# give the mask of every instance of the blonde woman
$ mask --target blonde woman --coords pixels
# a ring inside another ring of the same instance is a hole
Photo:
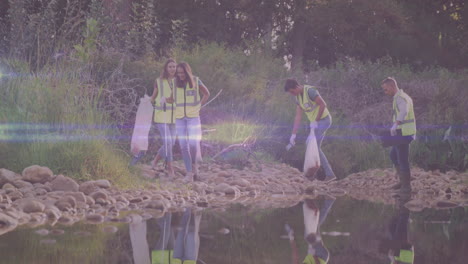
[[[156,124],[161,136],[163,143],[151,165],[154,168],[161,159],[164,159],[166,163],[169,176],[174,177],[174,172],[172,164],[173,158],[173,147],[175,143],[176,134],[175,121],[175,105],[172,99],[175,85],[174,80],[177,65],[175,59],[168,59],[165,63],[159,78],[155,81],[153,93],[151,97],[151,101],[154,102],[154,123]]]

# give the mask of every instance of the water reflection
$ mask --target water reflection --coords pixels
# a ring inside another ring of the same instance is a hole
[[[330,251],[326,248],[322,239],[320,228],[325,221],[336,198],[326,196],[320,199],[307,199],[303,201],[302,208],[304,223],[304,238],[307,244],[307,253],[302,263],[311,264],[323,264],[328,263],[330,256]],[[294,230],[286,223],[285,228],[287,232],[292,251],[292,264],[299,264],[299,259],[297,247],[294,238]]]
[[[200,238],[199,233],[202,214],[201,211],[187,208],[183,212],[179,213],[167,213],[162,217],[156,220],[158,228],[157,233],[159,234],[158,239],[154,246],[148,245],[147,238],[147,222],[140,217],[134,216],[129,226],[130,237],[132,246],[134,264],[194,264],[197,262],[200,245]],[[178,218],[178,224],[173,222],[174,218]]]
[[[409,228],[410,213],[409,209],[404,206],[410,199],[410,195],[403,195],[395,198],[395,202],[397,209],[389,222],[386,238],[382,240],[379,247],[379,250],[382,254],[386,252],[391,264],[408,263],[414,263],[414,247],[409,240]]]
[[[388,264],[390,255],[394,263],[405,261],[405,254],[409,255],[414,247],[414,264],[431,264],[440,263],[465,264],[468,257],[468,208],[455,208],[443,210],[426,209],[420,212],[409,211],[404,205],[406,199],[396,200],[394,206],[355,200],[322,196],[311,199],[288,201],[286,208],[270,208],[270,204],[258,206],[235,205],[228,208],[207,208],[202,211],[194,209],[183,209],[179,212],[169,212],[158,218],[151,218],[144,210],[120,216],[130,222],[115,222],[93,225],[82,223],[66,226],[59,223],[53,226],[46,225],[31,229],[22,227],[0,236],[0,263],[34,263],[38,264],[59,263],[125,264],[182,263],[215,264],[221,263],[240,264],[269,264],[312,263],[325,264],[357,263]]]

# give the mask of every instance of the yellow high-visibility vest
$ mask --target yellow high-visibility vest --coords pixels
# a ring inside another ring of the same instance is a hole
[[[158,88],[158,92],[157,96],[155,100],[154,111],[154,117],[153,119],[155,123],[160,123],[175,124],[175,112],[176,108],[175,104],[166,103],[164,104],[160,103],[162,96],[167,98],[172,96],[174,84],[174,80],[163,79],[157,78],[156,80]]]
[[[199,92],[199,86],[197,77],[193,77],[193,81],[194,87],[190,88],[188,81],[185,88],[177,87],[175,95],[176,111],[175,115],[178,120],[185,117],[193,118],[194,117],[199,117],[199,113],[201,108],[201,100]]]
[[[401,129],[402,131],[402,135],[405,136],[412,135],[416,134],[416,129],[415,116],[413,106],[413,102],[410,96],[405,93],[404,93],[402,89],[400,89],[396,94],[393,101],[393,122],[396,122],[396,119],[400,111],[397,106],[396,100],[398,96],[399,97],[405,100],[408,106],[408,112],[405,117],[404,121],[402,121],[402,124],[398,125],[397,129]]]
[[[306,114],[310,122],[316,121],[319,110],[319,108],[318,104],[310,99],[308,93],[309,89],[316,89],[315,87],[307,85],[304,85],[303,94],[301,98],[301,95],[297,95],[297,99],[298,101],[300,106]],[[320,119],[322,119],[328,116],[329,112],[327,108],[325,108]]]
[[[326,264],[325,260],[322,259],[318,257],[316,257],[312,255],[307,255],[304,260],[303,263],[304,264]]]

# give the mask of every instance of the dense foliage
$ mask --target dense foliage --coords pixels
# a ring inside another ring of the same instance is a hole
[[[99,50],[118,50],[132,56],[145,56],[148,52],[168,56],[173,45],[180,43],[191,46],[206,42],[225,43],[229,46],[250,49],[250,42],[261,42],[264,50],[270,50],[276,58],[288,57],[294,67],[312,69],[318,66],[330,66],[347,56],[363,60],[375,60],[388,55],[395,61],[418,67],[430,65],[438,65],[452,69],[466,67],[468,62],[468,7],[464,0],[386,0],[382,1],[364,0],[244,0],[240,1],[222,0],[191,0],[183,1],[161,0],[93,0],[79,1],[57,0],[10,0],[0,2],[0,52],[4,55],[18,55],[39,67],[61,53],[69,53],[72,46],[79,38],[88,18],[96,19],[102,27]]]
[[[255,151],[259,157],[285,161],[300,168],[303,157],[306,126],[300,131],[298,146],[288,153],[283,150],[290,134],[295,104],[282,90],[283,80],[293,75],[303,82],[316,85],[331,110],[334,124],[323,147],[338,177],[369,168],[391,166],[386,152],[374,138],[376,128],[386,128],[390,120],[391,99],[384,96],[379,82],[387,76],[395,76],[401,86],[414,100],[418,129],[418,140],[412,145],[411,158],[413,164],[428,169],[449,169],[466,170],[468,166],[468,108],[467,71],[467,8],[463,1],[423,1],[371,0],[289,1],[168,1],[164,0],[114,1],[17,0],[0,2],[0,50],[2,57],[0,64],[0,166],[20,172],[25,167],[34,163],[49,166],[56,172],[83,178],[114,177],[117,181],[128,182],[129,141],[139,97],[152,93],[154,80],[167,56],[186,61],[217,98],[201,111],[204,128],[217,131],[203,136],[213,144],[238,144],[248,137],[256,138]],[[11,138],[17,131],[27,131],[26,135]],[[83,135],[88,134],[86,140],[69,140]],[[57,135],[63,136],[62,140],[51,140]],[[157,148],[153,144],[150,154]]]

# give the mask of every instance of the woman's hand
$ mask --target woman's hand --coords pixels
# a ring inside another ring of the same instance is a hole
[[[166,103],[172,104],[173,102],[174,104],[174,99],[171,95],[171,97],[167,97],[166,99]]]

